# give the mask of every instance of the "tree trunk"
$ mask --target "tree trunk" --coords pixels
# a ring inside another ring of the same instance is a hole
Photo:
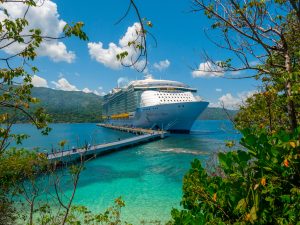
[[[290,127],[293,132],[297,127],[297,123],[296,112],[295,108],[294,101],[290,99],[288,99],[287,107],[288,111],[288,114],[290,122]],[[290,98],[292,96],[291,91],[291,83],[289,80],[286,84],[286,88],[287,98]]]
[[[34,206],[36,196],[35,198],[35,195],[32,199],[32,201],[30,203],[30,213],[29,224],[32,225],[33,225],[33,220]]]
[[[290,123],[290,127],[291,131],[294,131],[297,127],[297,123],[296,112],[294,102],[291,98],[292,96],[292,90],[290,78],[288,76],[285,86],[286,90],[285,91],[288,99],[287,101],[287,105],[288,115]],[[289,74],[292,72],[291,69],[291,59],[288,53],[288,51],[285,55],[285,65],[287,73]]]

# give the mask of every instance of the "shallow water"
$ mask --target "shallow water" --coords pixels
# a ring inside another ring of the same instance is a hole
[[[237,132],[233,130],[232,125],[229,121],[196,121],[192,129],[192,133],[188,135],[184,134],[177,134],[164,139],[127,149],[107,155],[99,157],[86,163],[86,169],[82,172],[75,199],[75,204],[85,205],[94,212],[101,211],[112,205],[114,199],[120,196],[125,200],[126,206],[122,211],[122,218],[125,220],[134,224],[140,224],[141,220],[151,221],[156,220],[160,220],[164,222],[170,219],[170,212],[173,207],[180,207],[182,180],[183,176],[189,170],[190,163],[193,159],[197,158],[205,162],[210,153],[224,148],[224,140],[237,140],[240,136]],[[43,137],[33,128],[28,125],[17,125],[14,127],[15,131],[28,132],[32,137],[22,144],[25,147],[34,147],[38,146],[42,149],[50,149],[53,144],[54,148],[60,140],[64,139],[68,140],[68,145],[73,146],[81,145],[86,142],[91,143],[100,143],[112,141],[132,135],[96,126],[95,124],[52,124],[53,130],[49,136]],[[66,193],[72,190],[67,188]]]

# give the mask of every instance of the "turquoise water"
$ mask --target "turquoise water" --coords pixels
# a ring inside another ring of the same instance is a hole
[[[75,204],[85,205],[94,212],[102,211],[112,205],[114,199],[120,196],[125,200],[126,206],[122,211],[122,218],[127,221],[139,225],[141,220],[151,221],[152,220],[160,220],[164,222],[170,219],[170,212],[173,207],[180,207],[182,179],[189,168],[191,160],[198,158],[204,162],[211,152],[217,151],[224,148],[224,140],[239,139],[239,134],[233,130],[232,125],[229,121],[196,121],[193,127],[193,132],[188,135],[173,135],[165,139],[127,149],[97,158],[86,163],[86,169],[82,172],[75,199]],[[25,147],[39,146],[43,148],[51,148],[52,144],[64,139],[68,140],[70,145],[74,145],[86,142],[95,143],[107,142],[116,140],[120,137],[125,138],[132,135],[127,133],[123,133],[98,127],[94,124],[52,124],[53,130],[48,137],[42,137],[32,128],[27,125],[17,125],[14,129],[17,131],[24,131],[31,134],[32,138],[24,143]],[[66,193],[70,192],[72,190],[67,188]]]
[[[52,124],[48,125],[53,129],[47,136],[43,135],[33,126],[29,124],[18,124],[13,127],[13,132],[18,134],[23,133],[30,135],[30,138],[22,142],[22,146],[26,148],[34,148],[38,147],[40,151],[48,150],[49,151],[53,148],[59,148],[58,143],[63,140],[67,140],[66,148],[71,148],[74,146],[76,147],[86,145],[84,143],[97,144],[115,141],[119,138],[123,139],[124,138],[132,137],[133,135],[129,133],[126,133],[113,130],[108,130],[104,128],[96,126],[96,123],[79,123],[69,124]],[[15,146],[14,142],[11,146]]]

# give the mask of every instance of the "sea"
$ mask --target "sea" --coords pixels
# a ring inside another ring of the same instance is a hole
[[[121,215],[122,220],[134,224],[151,224],[155,221],[160,221],[164,223],[171,219],[171,208],[181,208],[180,202],[182,197],[182,185],[183,177],[190,168],[190,163],[195,159],[199,159],[204,165],[212,154],[219,151],[226,151],[225,142],[231,140],[238,142],[240,135],[234,128],[232,122],[225,120],[199,120],[194,123],[190,134],[173,134],[167,138],[111,153],[86,162],[85,168],[81,174],[74,201],[74,205],[83,205],[93,212],[102,212],[113,204],[115,198],[122,197],[126,206],[122,208]],[[95,123],[84,123],[82,124],[49,124],[52,129],[49,135],[43,136],[32,126],[28,124],[18,124],[13,127],[14,133],[25,133],[31,136],[23,142],[21,147],[46,152],[56,151],[61,148],[58,143],[66,139],[65,149],[90,144],[106,143],[130,137],[134,135],[97,126]],[[70,195],[72,191],[71,185],[64,185],[63,189],[66,196]]]

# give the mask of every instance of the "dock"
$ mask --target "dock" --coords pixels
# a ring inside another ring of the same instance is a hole
[[[104,124],[97,124],[100,126],[108,128],[136,134],[136,136],[113,142],[83,147],[84,148],[79,148],[51,153],[47,156],[49,160],[55,163],[64,163],[80,161],[82,158],[86,159],[106,154],[120,150],[129,147],[145,143],[164,138],[168,136],[168,132],[164,131],[159,131],[147,129],[135,128],[123,127]]]
[[[101,123],[96,125],[99,126],[112,129],[121,131],[126,132],[128,132],[136,134],[147,134],[158,133],[163,135],[169,133],[166,131],[156,130],[140,128],[130,127],[119,126],[108,124]]]

